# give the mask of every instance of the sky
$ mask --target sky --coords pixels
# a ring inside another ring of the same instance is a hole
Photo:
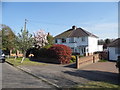
[[[101,39],[112,38],[114,39],[118,37],[118,3],[116,2],[2,2],[2,23],[10,27],[16,34],[20,32],[20,31],[24,26],[25,19],[27,19],[27,28],[30,33],[36,32],[39,30],[44,30],[47,34],[48,32],[52,35],[55,36],[69,29],[74,25],[78,27],[80,27],[98,36],[100,40]]]

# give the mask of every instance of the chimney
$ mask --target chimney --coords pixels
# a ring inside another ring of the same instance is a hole
[[[48,34],[49,35],[50,35],[49,31]]]
[[[78,28],[74,25],[73,27],[72,25],[72,29],[75,30]]]

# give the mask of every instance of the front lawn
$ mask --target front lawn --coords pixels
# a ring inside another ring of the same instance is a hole
[[[8,59],[7,57],[6,61],[14,65],[14,66],[23,65],[47,65],[43,63],[42,63],[29,60],[29,58],[26,58],[23,62],[22,64],[21,62],[22,58],[17,58],[15,61],[15,58],[10,58]]]
[[[83,85],[78,85],[72,88],[77,88],[75,89],[80,88],[120,88],[120,86],[118,85],[108,83],[104,82],[96,81],[91,81]]]

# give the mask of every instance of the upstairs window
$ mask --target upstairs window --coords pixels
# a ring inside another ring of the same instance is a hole
[[[62,43],[66,43],[66,39],[64,38],[60,39],[62,40]]]
[[[81,40],[83,43],[85,41],[85,37],[82,37]]]
[[[74,38],[69,38],[69,43],[74,43]]]

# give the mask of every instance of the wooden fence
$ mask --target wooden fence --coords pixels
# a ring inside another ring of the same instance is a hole
[[[77,60],[76,61],[76,65],[77,69],[83,66],[97,62],[100,60],[99,54],[94,54],[94,55],[83,57],[76,56]]]

